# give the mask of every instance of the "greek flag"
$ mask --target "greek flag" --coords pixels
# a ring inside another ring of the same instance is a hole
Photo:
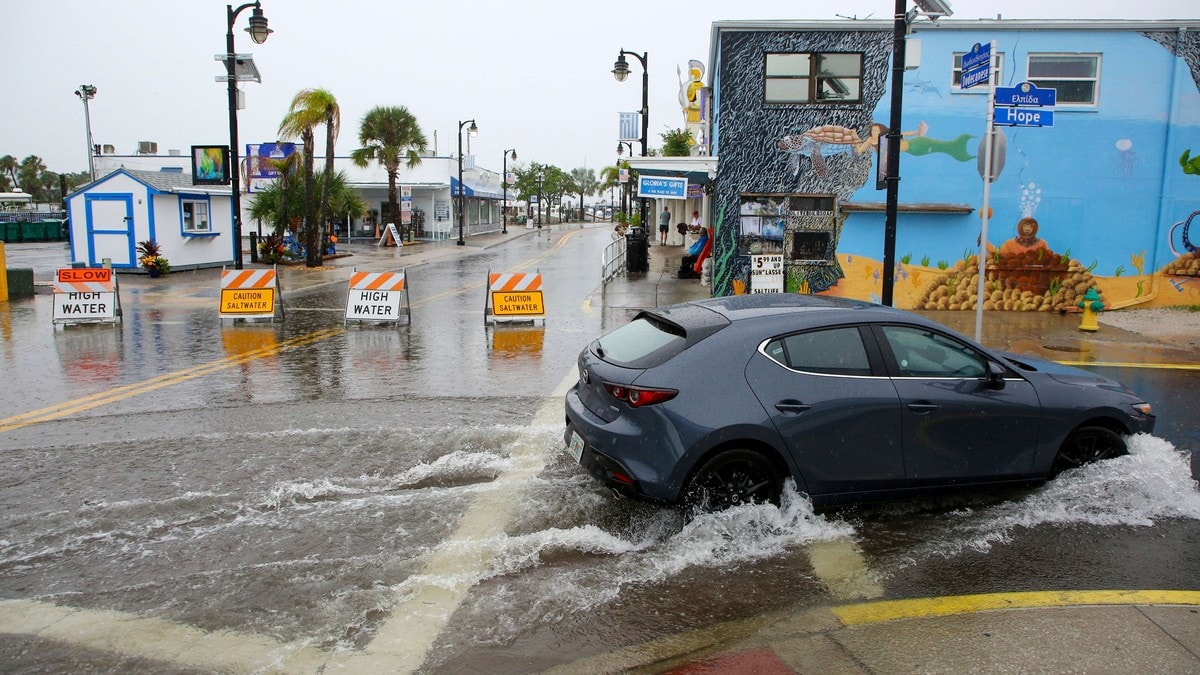
[[[623,112],[619,114],[619,128],[618,141],[641,141],[640,122],[640,113],[634,112]]]

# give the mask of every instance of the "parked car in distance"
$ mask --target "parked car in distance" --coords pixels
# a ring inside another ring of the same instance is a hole
[[[1036,358],[992,351],[921,315],[865,302],[796,294],[760,294],[716,298],[643,311],[630,322],[594,340],[578,357],[579,380],[566,395],[566,449],[593,476],[622,495],[703,510],[715,510],[751,502],[778,502],[787,477],[817,505],[932,495],[951,490],[1036,484],[1075,466],[1126,454],[1125,436],[1153,431],[1155,420],[1149,404],[1122,384],[1087,371]]]

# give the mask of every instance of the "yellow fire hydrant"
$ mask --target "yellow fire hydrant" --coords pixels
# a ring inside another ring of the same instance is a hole
[[[1090,288],[1077,305],[1082,309],[1082,319],[1079,329],[1085,331],[1093,332],[1098,331],[1099,327],[1097,319],[1099,311],[1104,310],[1104,305],[1099,294],[1095,288]]]

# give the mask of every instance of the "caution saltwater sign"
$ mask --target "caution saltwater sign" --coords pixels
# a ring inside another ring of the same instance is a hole
[[[278,292],[278,283],[277,272],[273,267],[269,269],[221,270],[220,306],[219,315],[223,318],[275,317]]]
[[[275,288],[247,289],[236,288],[238,289],[221,289],[221,314],[246,315],[274,314]]]
[[[530,319],[542,317],[546,314],[542,290],[542,275],[538,273],[489,273],[487,301],[485,305],[485,322],[489,319],[514,318]]]
[[[542,291],[492,292],[493,313],[497,316],[543,316],[545,312]]]

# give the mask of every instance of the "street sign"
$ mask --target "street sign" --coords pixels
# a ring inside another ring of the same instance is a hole
[[[687,178],[665,177],[639,176],[637,192],[637,197],[654,197],[666,199],[687,199]]]
[[[1054,112],[1050,110],[1020,108],[1016,107],[999,107],[994,110],[993,119],[994,125],[1022,127],[1053,127]]]
[[[965,53],[962,58],[961,79],[960,85],[962,89],[967,89],[988,81],[990,76],[991,50],[990,45],[986,46],[976,43],[969,52]]]
[[[1023,82],[1013,87],[997,87],[995,93],[995,105],[1000,106],[1029,107],[1052,107],[1056,105],[1056,88],[1040,89],[1035,85],[1029,82]]]

